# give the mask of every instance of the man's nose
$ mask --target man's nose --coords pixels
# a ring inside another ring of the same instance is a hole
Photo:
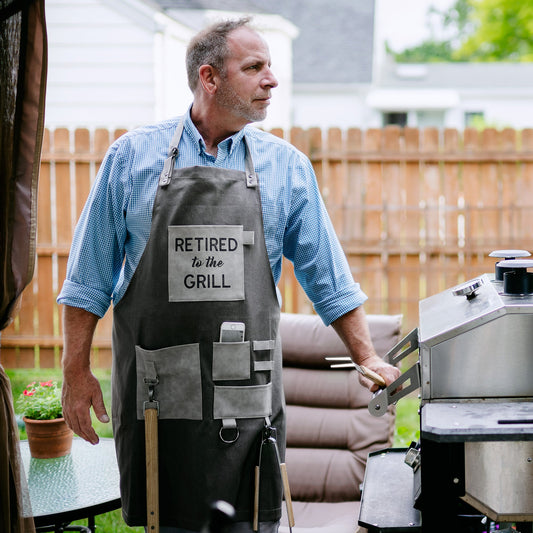
[[[263,85],[272,88],[278,87],[278,83],[277,79],[270,68],[268,67],[267,66],[267,71],[265,76],[263,80]]]

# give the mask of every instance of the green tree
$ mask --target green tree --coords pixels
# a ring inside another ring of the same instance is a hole
[[[386,45],[387,52],[393,55],[396,61],[400,63],[416,63],[452,61],[453,49],[451,43],[448,41],[427,40],[418,45],[405,49],[397,54]]]
[[[448,10],[440,11],[432,7],[428,11],[428,20],[432,15],[440,20],[440,26],[448,37],[438,40],[434,35],[418,45],[396,52],[387,47],[388,52],[399,62],[471,61],[533,61],[533,2],[522,0],[457,0]]]
[[[470,15],[474,30],[454,53],[454,59],[464,61],[533,61],[533,2],[522,0],[480,0],[472,2],[473,8]]]

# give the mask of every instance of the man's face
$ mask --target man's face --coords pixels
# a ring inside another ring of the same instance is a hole
[[[270,103],[271,89],[279,85],[270,68],[270,55],[267,45],[259,35],[246,28],[239,28],[231,33],[228,37],[228,45],[230,53],[225,63],[225,70],[221,75],[222,82],[216,92],[217,103],[237,119],[245,123],[260,121],[266,117],[267,108]]]

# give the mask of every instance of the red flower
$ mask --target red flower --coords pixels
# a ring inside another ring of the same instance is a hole
[[[26,396],[33,396],[35,394],[35,390],[34,389],[30,390],[27,390],[27,389],[23,391],[23,395]]]
[[[49,387],[53,386],[53,382],[54,381],[50,380],[46,382],[40,382],[40,385],[43,386]]]

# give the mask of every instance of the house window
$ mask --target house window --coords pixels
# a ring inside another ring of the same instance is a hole
[[[397,125],[404,128],[407,124],[407,112],[390,112],[388,113],[383,113],[383,126],[392,125]]]
[[[417,112],[417,127],[420,128],[429,128],[427,127],[442,128],[444,125],[444,112],[439,110],[423,110]]]
[[[465,127],[473,127],[484,121],[484,113],[481,111],[474,111],[472,112],[465,112]]]

